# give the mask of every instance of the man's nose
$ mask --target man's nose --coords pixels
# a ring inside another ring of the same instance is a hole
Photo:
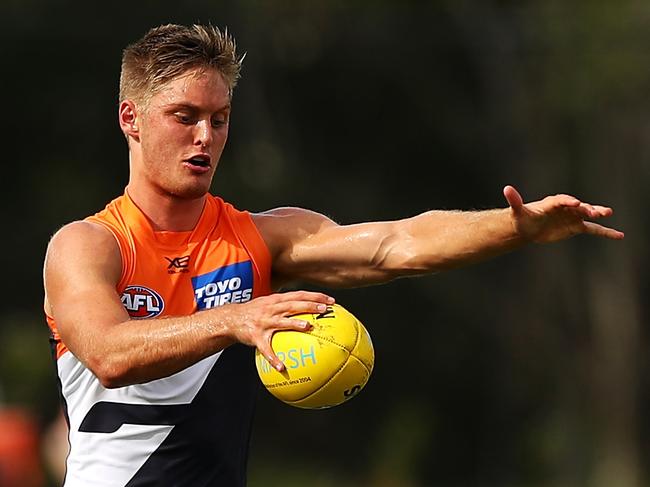
[[[195,141],[195,145],[200,145],[205,147],[209,147],[212,142],[212,126],[210,120],[199,120],[196,125]]]

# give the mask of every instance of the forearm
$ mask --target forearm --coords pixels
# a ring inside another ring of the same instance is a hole
[[[310,322],[292,317],[304,313],[322,313],[334,302],[333,298],[322,293],[305,291],[295,291],[259,297],[245,303],[230,304],[186,316],[144,320],[115,321],[99,331],[88,321],[77,323],[76,332],[68,330],[70,344],[62,332],[64,342],[100,380],[107,388],[145,382],[171,375],[236,342],[256,347],[276,369],[283,370],[284,366],[271,347],[271,338],[277,330],[305,331],[311,327]]]
[[[406,219],[389,222],[374,222],[328,228],[318,236],[293,249],[288,259],[281,261],[285,269],[290,267],[293,272],[292,277],[328,287],[352,287],[382,283],[399,277],[425,274],[454,268],[484,260],[517,248],[525,242],[519,237],[513,225],[509,209],[474,211],[431,211]]]
[[[86,336],[82,354],[84,363],[89,367],[106,387],[117,387],[146,382],[168,376],[180,371],[206,357],[222,350],[234,342],[231,329],[235,325],[229,315],[228,310],[225,308],[200,312],[188,316],[159,318],[144,320],[131,320],[113,325],[92,336]]]
[[[524,244],[524,240],[518,235],[513,224],[510,209],[500,209],[483,211],[431,211],[396,223],[397,233],[401,236],[394,240],[392,245],[395,255],[394,261],[389,264],[394,266],[396,271],[408,274],[426,273],[450,269],[485,260],[518,248]]]

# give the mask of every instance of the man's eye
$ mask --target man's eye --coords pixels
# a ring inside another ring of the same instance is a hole
[[[212,126],[216,128],[220,127],[226,124],[227,120],[228,119],[213,119],[212,122]]]
[[[186,124],[190,124],[193,122],[193,118],[190,115],[181,113],[176,113],[175,116],[180,123]]]

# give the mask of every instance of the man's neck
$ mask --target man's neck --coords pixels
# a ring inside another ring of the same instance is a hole
[[[193,230],[197,224],[201,216],[207,195],[194,199],[182,199],[169,194],[163,194],[153,191],[142,192],[135,186],[129,184],[126,189],[130,198],[147,217],[151,223],[154,231],[176,231],[176,232]]]

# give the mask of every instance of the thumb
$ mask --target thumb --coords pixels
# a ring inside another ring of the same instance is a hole
[[[508,204],[512,209],[515,214],[521,214],[524,206],[523,200],[519,192],[511,185],[506,185],[503,190],[503,194]]]

